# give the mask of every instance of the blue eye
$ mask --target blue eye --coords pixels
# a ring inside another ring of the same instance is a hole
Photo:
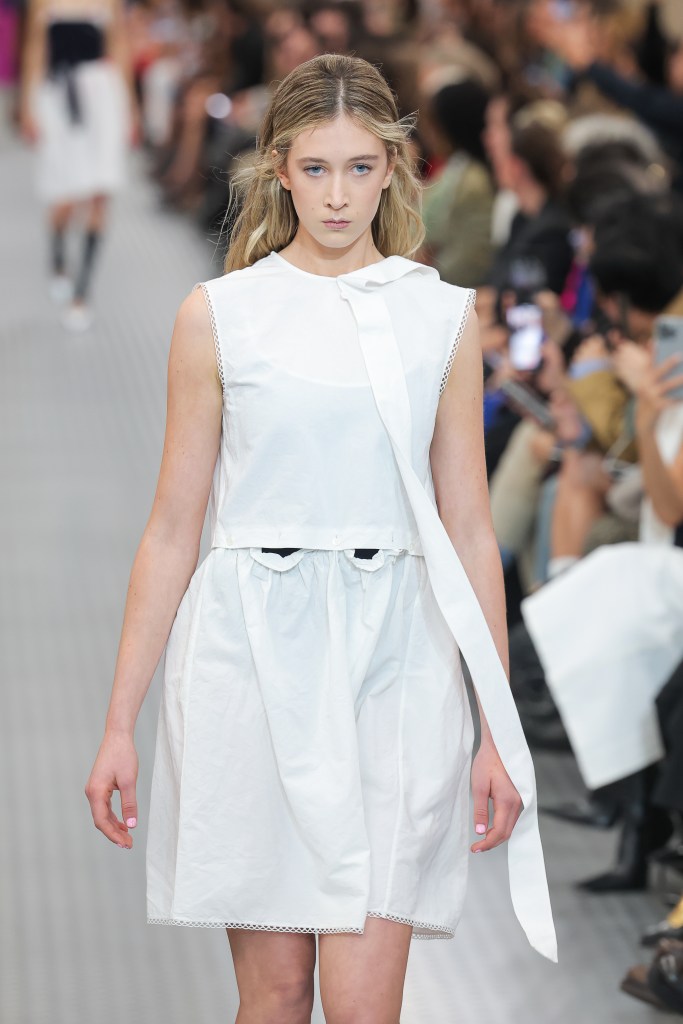
[[[323,171],[322,165],[310,165],[304,168],[305,172],[310,174],[310,176],[317,177],[322,175],[310,172]],[[372,169],[369,165],[363,163],[359,163],[352,166],[355,168],[363,168],[361,174],[355,176],[362,176]]]

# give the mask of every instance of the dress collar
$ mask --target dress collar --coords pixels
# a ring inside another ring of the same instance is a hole
[[[429,276],[440,276],[436,269],[397,254],[386,257],[382,260],[364,267],[349,272],[334,276],[316,274],[297,267],[274,250],[271,250],[268,258],[294,273],[316,281],[335,281],[341,284],[347,284],[356,288],[365,288],[370,286],[384,284],[401,278],[410,273],[415,272]]]

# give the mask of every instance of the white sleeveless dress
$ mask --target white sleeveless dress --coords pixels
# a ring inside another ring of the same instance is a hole
[[[413,937],[450,939],[461,915],[473,829],[468,810],[473,727],[459,655],[466,659],[501,757],[525,804],[509,843],[510,882],[514,907],[532,945],[555,961],[556,944],[537,822],[533,767],[505,674],[479,605],[436,510],[429,455],[438,404],[475,292],[442,282],[436,270],[400,256],[333,278],[307,273],[273,251],[249,267],[200,284],[209,305],[224,396],[223,428],[209,504],[212,549],[197,568],[178,609],[167,644],[152,786],[147,851],[147,921],[153,923],[319,933],[363,931],[367,915],[413,924]],[[261,547],[298,548],[289,556],[261,551]],[[355,556],[355,548],[379,549],[370,560]]]
[[[37,196],[45,204],[83,200],[98,194],[110,195],[120,190],[126,182],[130,124],[130,111],[126,84],[119,66],[110,58],[102,57],[78,63],[73,69],[72,79],[80,110],[78,121],[71,114],[67,87],[67,76],[45,74],[34,86],[30,100],[32,112],[36,121],[38,136],[34,150],[34,179]],[[41,9],[41,29],[47,33],[51,24],[88,21],[106,34],[113,14],[106,3],[92,3],[88,5],[79,4],[70,9],[62,5],[46,6]]]

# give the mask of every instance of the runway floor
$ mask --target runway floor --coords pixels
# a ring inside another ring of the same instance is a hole
[[[0,631],[0,665],[5,703],[0,720],[0,787],[5,838],[0,849],[0,1021],[4,1024],[210,1024],[233,1021],[238,1000],[225,932],[146,925],[145,916],[144,841],[160,683],[158,671],[138,722],[140,820],[132,854],[119,850],[94,829],[83,789],[101,738],[132,560],[150,509],[161,452],[164,425],[166,358],[176,309],[194,283],[219,274],[213,243],[183,217],[162,211],[139,154],[134,157],[130,187],[114,201],[94,288],[97,323],[83,336],[64,333],[46,293],[46,239],[42,214],[31,193],[31,152],[4,132],[0,140],[0,262],[2,273],[0,317]],[[645,958],[637,942],[643,927],[663,917],[664,905],[656,893],[599,898],[578,895],[571,882],[607,867],[616,837],[541,820],[560,948],[559,966],[544,960],[529,947],[509,905],[504,849],[472,861],[465,914],[454,940],[412,943],[402,1024],[645,1024],[659,1015],[617,991],[627,967]],[[581,791],[571,756],[536,756],[540,802],[562,799]]]

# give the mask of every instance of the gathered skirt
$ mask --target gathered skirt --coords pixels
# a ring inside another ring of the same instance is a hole
[[[401,550],[381,549],[369,560],[346,550],[301,549],[285,556],[255,548],[213,548],[197,569],[180,603],[167,643],[154,761],[146,855],[148,923],[317,933],[362,932],[368,915],[412,924],[414,937],[450,939],[456,930],[465,895],[470,837],[469,789],[474,727],[458,649],[432,594],[423,557]]]
[[[71,118],[67,85],[64,77],[53,78],[46,76],[37,84],[33,99],[33,109],[38,135],[34,153],[35,184],[38,197],[46,203],[77,201],[99,194],[111,194],[121,189],[126,179],[126,164],[130,131],[130,113],[125,82],[118,66],[110,59],[102,58],[79,63],[72,72],[81,115],[77,122]]]

